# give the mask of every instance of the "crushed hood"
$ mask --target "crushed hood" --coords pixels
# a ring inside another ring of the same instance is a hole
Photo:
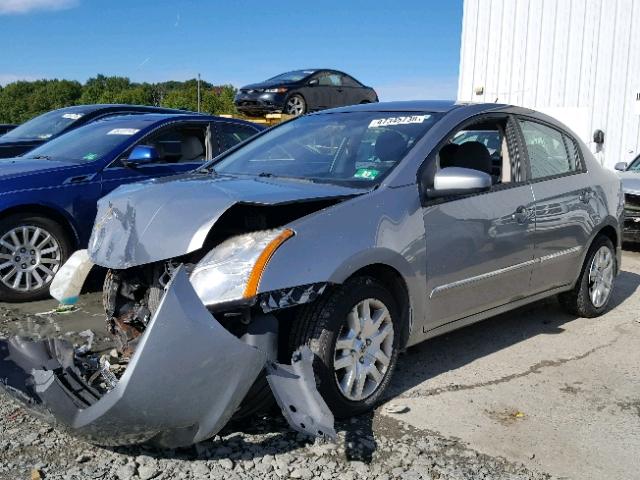
[[[224,212],[237,203],[264,205],[284,205],[295,202],[353,196],[366,192],[360,189],[281,178],[266,178],[242,176],[211,176],[200,173],[127,185],[119,188],[99,201],[96,220],[89,244],[89,256],[94,263],[109,268],[122,269],[183,255],[201,248],[211,228]]]

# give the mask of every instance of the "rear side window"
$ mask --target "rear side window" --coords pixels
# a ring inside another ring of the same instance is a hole
[[[530,163],[532,178],[537,179],[579,171],[579,156],[574,142],[558,130],[536,122],[521,119],[520,123],[526,146]]]
[[[362,87],[362,85],[354,79],[353,78],[348,76],[349,75],[342,75],[341,78],[342,85],[348,87]]]
[[[221,151],[225,151],[243,141],[256,134],[257,132],[254,128],[246,125],[231,123],[219,123]]]

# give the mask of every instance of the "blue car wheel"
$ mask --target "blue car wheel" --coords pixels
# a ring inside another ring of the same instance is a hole
[[[49,286],[55,274],[69,256],[70,250],[70,243],[64,229],[57,223],[50,219],[31,214],[15,214],[0,221],[0,301],[9,301],[13,302],[28,301],[45,298],[49,295]]]

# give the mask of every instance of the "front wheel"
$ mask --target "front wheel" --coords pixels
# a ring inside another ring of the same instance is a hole
[[[605,312],[612,294],[616,268],[616,260],[615,249],[610,239],[600,234],[594,241],[590,248],[580,275],[575,287],[571,291],[560,294],[559,299],[562,306],[568,312],[581,317],[591,318],[599,316]]]
[[[0,300],[12,302],[31,301],[48,297],[50,284],[59,268],[68,258],[70,251],[70,242],[63,228],[57,223],[47,218],[29,214],[15,214],[0,221]]]
[[[285,113],[290,115],[297,116],[303,115],[305,113],[307,108],[305,99],[299,94],[294,94],[289,97],[286,102],[285,107]]]
[[[290,345],[293,350],[301,345],[309,345],[315,355],[314,370],[318,389],[327,404],[337,418],[344,418],[359,414],[374,407],[381,398],[388,385],[397,360],[399,340],[399,314],[395,299],[385,287],[371,277],[357,277],[325,294],[322,298],[304,308],[292,329]]]

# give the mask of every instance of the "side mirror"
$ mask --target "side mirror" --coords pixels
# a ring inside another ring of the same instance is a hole
[[[313,79],[308,82],[308,86],[317,86],[319,84],[319,80],[317,79]]]
[[[146,145],[137,145],[131,152],[125,163],[125,164],[133,166],[141,165],[154,162],[160,159],[159,153],[155,147]]]
[[[437,171],[434,177],[434,187],[428,191],[428,196],[433,198],[457,195],[476,193],[488,190],[492,185],[492,177],[488,174],[479,170],[459,167],[446,167]]]
[[[619,162],[615,164],[614,169],[620,171],[626,171],[628,164],[625,162]]]

